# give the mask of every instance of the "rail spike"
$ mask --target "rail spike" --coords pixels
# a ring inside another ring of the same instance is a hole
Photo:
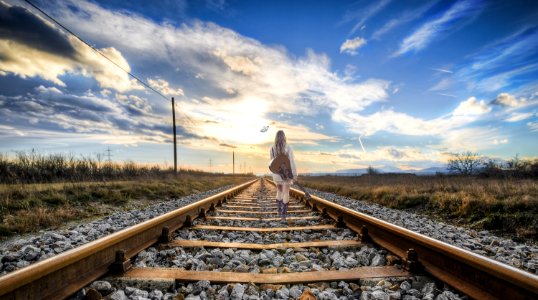
[[[363,243],[368,243],[372,241],[371,238],[368,233],[368,229],[366,225],[363,225],[360,230],[359,240]]]
[[[405,261],[404,269],[410,272],[415,273],[421,270],[422,266],[418,259],[418,254],[415,249],[411,248],[407,251],[407,258]]]
[[[130,259],[126,258],[126,251],[124,250],[117,250],[115,254],[115,261],[110,267],[110,271],[115,274],[122,274],[126,272],[132,268],[132,265]]]
[[[204,218],[205,220],[206,216],[206,210],[204,208],[200,208],[199,213],[199,218]]]
[[[170,229],[168,226],[164,226],[162,229],[161,235],[159,238],[159,242],[162,243],[168,243],[172,241],[172,237]]]
[[[189,215],[187,215],[182,227],[191,227],[193,222],[192,217]]]

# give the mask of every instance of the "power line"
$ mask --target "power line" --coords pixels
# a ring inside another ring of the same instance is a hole
[[[153,88],[147,83],[129,71],[128,71],[108,57],[96,48],[94,47],[65,26],[55,19],[29,0],[23,0],[27,3],[33,7],[52,21],[66,31],[75,37],[80,41],[85,44],[117,67],[142,84],[146,87],[162,97],[167,100],[170,99],[164,95],[160,92]]]
[[[152,87],[147,83],[131,72],[125,69],[107,56],[99,50],[86,41],[74,32],[62,24],[53,17],[45,12],[39,7],[29,0],[23,0],[27,3],[60,27],[83,43],[110,62],[130,76],[143,85],[160,96],[168,101],[170,99],[157,90]],[[179,111],[183,116],[183,117],[189,121],[193,127],[197,127],[196,126],[195,122],[187,115],[180,110]]]

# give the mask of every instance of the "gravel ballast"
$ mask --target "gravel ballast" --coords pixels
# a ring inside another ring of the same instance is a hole
[[[0,275],[5,274],[79,246],[130,226],[137,224],[141,222],[158,216],[230,188],[234,185],[229,185],[223,187],[200,193],[190,195],[177,199],[166,201],[153,205],[149,206],[144,209],[118,212],[98,220],[93,221],[86,224],[82,224],[65,229],[52,231],[47,231],[37,234],[21,238],[14,238],[3,242],[0,246]]]
[[[448,288],[439,289],[430,278],[419,276],[404,279],[383,279],[363,280],[355,282],[326,282],[306,284],[261,284],[213,284],[206,280],[188,283],[178,283],[164,290],[138,286],[126,286],[120,283],[114,286],[107,281],[95,282],[91,285],[103,287],[103,290],[99,290],[107,299],[128,300],[173,300],[177,299],[204,300],[209,299],[232,300],[285,299],[297,299],[308,289],[318,300],[349,300],[353,299],[370,300],[393,300],[397,299],[408,300],[459,300],[468,298],[459,296]],[[85,291],[81,291],[75,299],[83,299]]]
[[[337,195],[312,189],[305,189],[310,193],[327,200],[386,221],[413,231],[473,252],[527,271],[533,273],[538,274],[538,246],[529,244],[515,242],[509,239],[496,236],[485,230],[478,231],[456,226],[433,220],[428,217],[405,211],[384,207],[380,205]]]

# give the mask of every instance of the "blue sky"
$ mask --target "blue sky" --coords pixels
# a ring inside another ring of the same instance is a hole
[[[449,1],[218,1],[34,1],[38,5],[124,68],[133,72],[167,97],[176,97],[178,105],[179,162],[181,166],[209,170],[209,158],[213,161],[213,171],[230,172],[231,152],[235,151],[238,164],[248,171],[266,172],[269,146],[277,129],[284,129],[295,151],[300,172],[313,172],[366,167],[416,169],[444,165],[450,153],[471,150],[490,158],[507,159],[517,154],[529,158],[537,158],[538,106],[538,5],[535,1],[487,1],[471,0]],[[92,156],[111,146],[115,160],[132,160],[147,163],[172,164],[170,102],[145,88],[80,42],[58,28],[21,0],[1,0],[0,9],[0,152],[35,149],[45,153],[60,152]],[[268,132],[259,132],[263,126],[269,126]]]

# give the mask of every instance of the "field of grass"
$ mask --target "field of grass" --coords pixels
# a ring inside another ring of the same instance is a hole
[[[387,175],[370,175],[347,177],[334,176],[306,177],[301,177],[300,181],[307,187],[324,191],[397,209],[409,209],[454,224],[467,226],[476,229],[486,229],[519,240],[527,239],[538,241],[538,180],[528,179],[497,179],[466,176],[433,176]]]
[[[169,175],[162,175],[154,178],[142,177],[135,179],[120,181],[66,182],[62,183],[18,184],[0,184],[0,238],[4,238],[12,235],[33,232],[42,229],[56,228],[70,221],[88,219],[105,215],[115,211],[143,207],[160,201],[205,191],[230,184],[238,184],[254,177],[250,175],[236,176],[195,172],[184,172],[177,176]]]

